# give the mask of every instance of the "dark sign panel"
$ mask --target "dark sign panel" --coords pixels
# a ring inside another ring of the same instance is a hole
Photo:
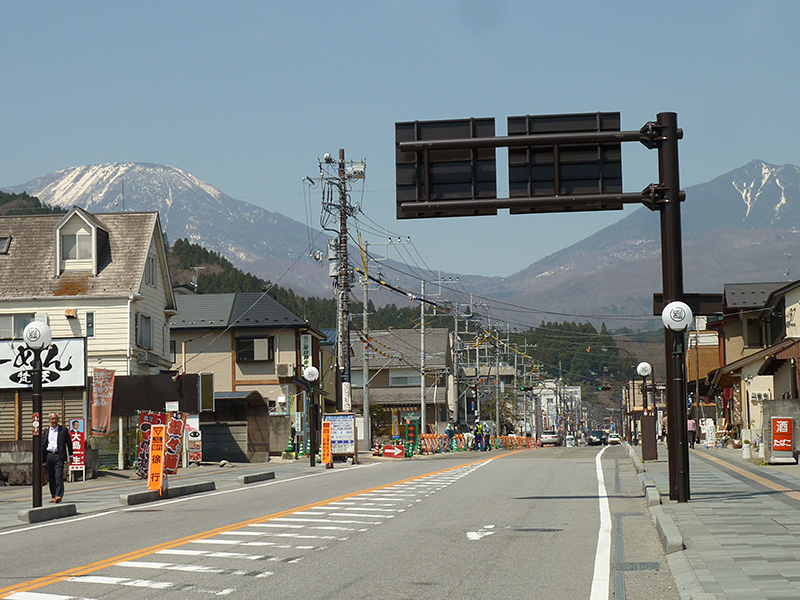
[[[495,151],[493,147],[427,150],[403,152],[396,150],[397,219],[442,216],[493,215],[497,212],[495,208],[478,208],[467,210],[445,210],[434,212],[418,212],[411,208],[401,208],[401,203],[424,203],[428,201],[444,201],[490,199],[496,198],[496,174]],[[395,124],[396,142],[469,139],[488,137],[494,137],[494,118],[472,118],[459,120],[402,122]]]
[[[595,142],[546,143],[528,146],[510,146],[509,151],[509,190],[511,198],[527,198],[599,194],[614,194],[622,191],[621,143],[617,141],[596,143]],[[546,134],[569,134],[620,131],[620,113],[596,113],[508,117],[508,137]],[[512,208],[511,213],[533,212],[535,208]],[[588,205],[581,210],[592,209]]]

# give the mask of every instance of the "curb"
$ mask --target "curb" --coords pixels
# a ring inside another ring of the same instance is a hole
[[[246,484],[268,480],[275,479],[275,475],[273,471],[268,472],[254,474],[237,476],[238,481],[242,484]]]
[[[22,521],[31,523],[35,523],[72,516],[76,516],[77,512],[76,505],[72,503],[66,503],[53,506],[32,508],[19,511],[18,518]]]
[[[133,505],[156,501],[163,499],[169,499],[201,492],[213,491],[217,488],[212,480],[211,482],[200,482],[179,486],[171,487],[163,493],[163,497],[158,490],[151,490],[120,495],[120,503],[124,505]]]

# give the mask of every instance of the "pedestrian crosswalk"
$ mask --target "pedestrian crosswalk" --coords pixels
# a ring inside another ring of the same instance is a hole
[[[358,535],[398,518],[438,491],[444,489],[488,463],[483,461],[440,473],[325,503],[320,503],[311,508],[234,528],[205,538],[196,538],[175,547],[163,548],[136,560],[122,560],[98,571],[69,577],[46,586],[39,591],[18,591],[6,597],[12,600],[89,600],[110,595],[109,588],[116,587],[120,593],[125,589],[140,588],[200,595],[236,596],[238,578],[269,578],[282,569],[289,569],[305,560],[314,553],[327,551],[339,544],[346,543]],[[181,581],[180,576],[202,575],[206,577]],[[210,584],[219,580],[218,587]],[[141,579],[133,572],[143,574]]]

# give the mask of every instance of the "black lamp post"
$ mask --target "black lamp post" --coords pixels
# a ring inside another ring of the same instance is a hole
[[[41,432],[43,420],[42,409],[42,368],[41,351],[50,344],[52,335],[49,327],[45,322],[33,321],[26,326],[23,332],[23,338],[27,346],[33,353],[33,362],[31,374],[32,396],[32,421],[33,427],[32,440],[32,508],[42,507],[42,443]]]

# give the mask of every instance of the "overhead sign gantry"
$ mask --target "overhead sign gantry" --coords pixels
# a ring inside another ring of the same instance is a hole
[[[686,195],[679,189],[678,140],[682,138],[675,113],[661,113],[637,131],[622,131],[619,112],[507,117],[507,136],[496,136],[494,118],[396,122],[396,199],[398,219],[494,215],[501,209],[508,209],[511,214],[619,210],[626,204],[643,204],[660,213],[663,297],[665,302],[683,300],[683,279],[680,206]],[[667,383],[668,436],[671,441],[669,452],[670,498],[683,502],[689,500],[689,474],[686,424],[685,377],[681,371],[685,368],[674,359],[674,349],[681,346],[683,333],[665,329],[665,348]],[[625,142],[638,142],[658,152],[659,181],[638,192],[623,192],[621,146]],[[497,173],[495,148],[509,147],[508,172],[509,198],[497,198]]]

